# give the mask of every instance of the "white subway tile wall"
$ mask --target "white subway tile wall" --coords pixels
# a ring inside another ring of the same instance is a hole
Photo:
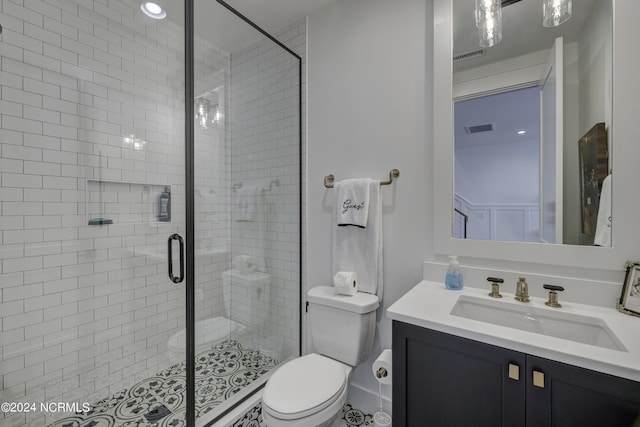
[[[239,316],[240,321],[251,317],[252,333],[237,338],[244,345],[266,351],[275,351],[275,357],[280,360],[297,355],[299,342],[300,248],[300,155],[300,61],[270,40],[265,39],[233,54],[231,62],[232,107],[230,123],[233,143],[231,147],[231,169],[232,187],[236,193],[244,191],[257,202],[251,220],[245,221],[243,216],[238,214],[238,194],[231,198],[231,256],[248,255],[265,262],[265,271],[270,277],[270,285],[265,288],[267,296],[261,295],[262,287],[255,286],[248,291],[242,289],[242,280],[235,282],[231,289],[232,317]],[[291,39],[291,34],[299,32],[299,25],[294,25],[278,38]]]
[[[306,319],[304,307],[308,285],[306,273],[306,238],[307,234],[306,213],[307,204],[306,202],[307,188],[306,157],[307,149],[306,128],[307,106],[306,102],[307,96],[306,54],[307,44],[307,29],[306,18],[303,19],[288,26],[277,32],[275,36],[278,40],[298,55],[301,59],[301,81],[302,85],[301,92],[301,128],[300,130],[302,143],[300,148],[302,161],[302,174],[300,186],[302,193],[302,233],[301,237],[302,241],[302,263],[300,267],[302,270],[302,282],[301,287],[302,295],[301,306],[298,307],[293,301],[289,300],[287,307],[291,310],[299,310],[302,314],[302,323],[300,326],[302,330],[302,354],[306,353],[307,343]],[[297,313],[294,312],[293,323],[297,318]],[[311,185],[322,185],[322,183],[313,182]],[[310,286],[318,285],[320,283],[314,283]],[[299,345],[296,340],[295,346]]]
[[[184,285],[174,285],[166,279],[166,239],[172,232],[184,233],[184,75],[183,30],[169,20],[153,21],[141,14],[138,3],[125,0],[2,0],[0,12],[3,28],[0,44],[0,234],[1,401],[40,402],[94,402],[167,367],[167,340],[184,326]],[[196,128],[196,306],[198,319],[225,315],[222,273],[230,268],[231,254],[264,254],[268,274],[272,275],[271,306],[262,305],[261,337],[282,336],[285,357],[296,352],[298,344],[298,212],[297,61],[272,49],[270,42],[262,42],[233,56],[198,38],[196,42],[195,93],[216,100],[222,113],[222,121],[206,130]],[[266,185],[275,178],[280,183],[264,196],[264,221],[242,224],[233,219],[230,204],[233,183]],[[44,424],[63,414],[38,412],[3,415],[2,425]],[[171,222],[158,222],[158,197],[167,186],[171,193]],[[304,47],[304,23],[288,29],[290,44]],[[114,221],[109,225],[88,225],[89,220],[102,217]],[[250,302],[242,298],[232,302],[242,312]],[[230,75],[232,59],[240,73],[237,78]],[[250,65],[261,70],[257,74],[247,70]],[[248,90],[261,91],[254,99]]]

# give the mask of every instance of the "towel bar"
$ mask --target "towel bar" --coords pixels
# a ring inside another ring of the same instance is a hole
[[[381,180],[380,185],[388,185],[392,183],[394,178],[398,177],[400,173],[398,169],[392,169],[389,173],[389,180],[387,181],[382,181]],[[324,186],[327,188],[334,188],[334,184],[335,176],[331,174],[324,177]]]

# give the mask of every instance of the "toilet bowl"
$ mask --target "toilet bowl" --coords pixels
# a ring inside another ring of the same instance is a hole
[[[270,427],[303,427],[332,426],[339,422],[342,408],[346,402],[349,378],[352,371],[352,367],[324,356],[312,353],[286,363],[272,375],[267,384],[263,398],[262,412],[265,423]],[[313,387],[306,386],[313,383]]]
[[[341,421],[342,406],[346,403],[350,376],[353,368],[366,359],[371,350],[375,331],[376,310],[380,304],[377,296],[360,292],[352,296],[336,295],[332,287],[320,287],[311,288],[307,295],[311,341],[316,352],[289,361],[280,366],[267,381],[262,398],[262,411],[265,424],[269,427],[334,427]]]

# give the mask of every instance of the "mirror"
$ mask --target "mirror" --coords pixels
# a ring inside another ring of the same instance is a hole
[[[637,70],[640,64],[637,56],[629,53],[637,51],[637,42],[640,38],[640,28],[637,24],[637,18],[640,14],[640,2],[624,0],[611,0],[613,13],[613,36],[612,101],[610,132],[613,142],[610,154],[611,166],[615,173],[615,182],[612,186],[612,210],[615,214],[615,222],[612,227],[612,247],[602,247],[587,245],[549,244],[526,242],[462,239],[452,237],[453,223],[454,164],[453,107],[453,4],[461,0],[433,0],[433,41],[433,159],[431,165],[434,177],[433,194],[433,244],[435,256],[458,255],[465,264],[476,262],[486,265],[486,260],[493,260],[493,265],[522,270],[532,265],[543,266],[544,270],[573,274],[576,270],[566,270],[569,266],[587,270],[594,278],[600,274],[620,274],[627,260],[638,259],[638,242],[640,238],[637,215],[640,210],[640,198],[636,197],[637,191],[637,161],[640,157],[637,124],[638,99],[640,99],[640,81],[637,77]],[[583,2],[573,0],[574,7]],[[506,32],[501,43],[508,41]],[[497,81],[503,81],[506,77],[502,75]],[[584,135],[575,135],[578,140]],[[456,88],[461,88],[458,81]]]
[[[506,0],[502,9],[502,41],[491,47],[480,49],[478,30],[475,24],[475,0],[454,0],[452,8],[453,59],[452,72],[453,129],[454,144],[453,238],[597,246],[611,246],[612,215],[609,180],[612,126],[612,90],[613,13],[611,0],[573,0],[573,15],[568,21],[556,27],[542,27],[542,0]]]

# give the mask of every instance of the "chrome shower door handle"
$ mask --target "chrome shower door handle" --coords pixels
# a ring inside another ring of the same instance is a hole
[[[173,283],[181,283],[184,279],[184,240],[179,234],[175,233],[170,236],[168,240],[168,275],[170,279]],[[173,276],[173,249],[172,244],[175,239],[179,242],[179,260],[180,270],[179,277]]]

